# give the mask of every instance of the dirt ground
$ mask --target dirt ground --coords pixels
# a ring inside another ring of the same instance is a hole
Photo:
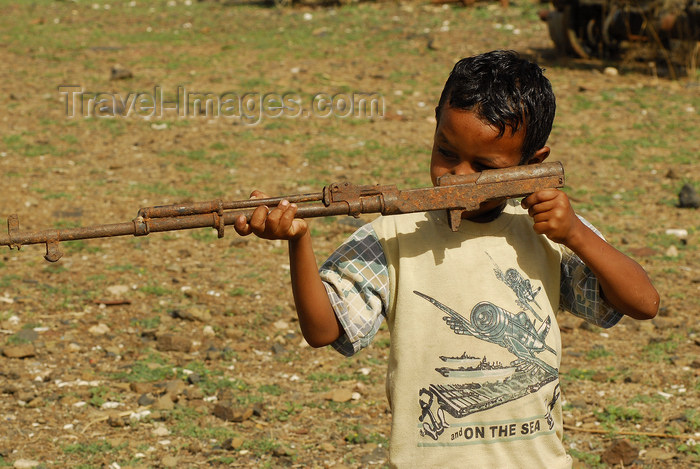
[[[21,230],[55,229],[132,220],[140,207],[188,201],[245,199],[256,187],[272,195],[314,192],[332,181],[396,184],[403,188],[429,185],[428,158],[434,127],[433,107],[452,64],[461,57],[496,48],[512,48],[543,64],[559,99],[550,159],[564,162],[568,192],[578,212],[597,226],[613,244],[644,265],[662,296],[660,315],[648,323],[625,319],[609,331],[590,327],[564,312],[559,316],[564,350],[561,370],[566,446],[578,467],[699,468],[700,462],[700,249],[700,211],[678,207],[678,194],[685,183],[700,191],[700,75],[691,68],[677,81],[666,79],[664,60],[581,61],[556,57],[545,26],[536,16],[542,4],[526,2],[439,5],[418,2],[324,5],[305,3],[281,10],[261,3],[173,1],[2,3],[0,22],[0,100],[5,111],[0,119],[0,216],[18,215]],[[299,331],[289,285],[286,245],[239,237],[230,228],[220,240],[212,228],[62,243],[63,258],[47,264],[42,245],[0,250],[0,466],[60,468],[231,467],[384,467],[391,416],[383,390],[389,339],[384,327],[373,345],[351,359],[306,345]],[[247,119],[239,109],[179,116],[174,108],[181,90],[231,96],[287,96],[299,103],[301,115],[277,115],[271,106],[259,120],[260,100]],[[318,258],[321,262],[357,225],[352,218],[323,218],[312,223]],[[342,117],[341,97],[378,96],[384,115]],[[330,118],[310,106],[317,94],[336,98]],[[153,108],[161,91],[167,104],[159,115]],[[143,93],[136,105],[132,93]]]

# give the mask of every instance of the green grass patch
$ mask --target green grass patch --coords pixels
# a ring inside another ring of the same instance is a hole
[[[158,327],[161,323],[161,319],[158,315],[146,318],[133,318],[131,321],[131,325],[139,327],[143,329],[154,329]]]
[[[174,365],[168,363],[165,359],[154,352],[152,352],[144,359],[139,360],[133,363],[126,371],[115,373],[113,377],[120,380],[125,380],[129,382],[151,382],[172,379],[177,377],[174,369]]]
[[[645,358],[650,361],[657,362],[665,361],[671,363],[671,358],[677,349],[679,344],[675,338],[671,338],[667,340],[655,340],[644,346],[643,351]]]
[[[117,446],[113,446],[110,442],[101,440],[85,443],[77,443],[64,446],[62,449],[65,454],[70,454],[88,458],[105,453],[108,453],[120,450],[127,447],[128,443],[123,443]]]
[[[579,461],[583,462],[588,468],[603,469],[607,467],[607,464],[603,463],[601,459],[600,455],[589,453],[572,448],[569,448],[568,452],[571,456]]]
[[[591,360],[612,356],[612,352],[608,351],[604,346],[600,345],[596,345],[586,353],[586,359]]]
[[[643,419],[639,410],[632,408],[628,408],[612,405],[611,405],[600,411],[595,411],[594,414],[604,428],[613,431],[616,429],[615,423],[629,422],[635,423]]]
[[[316,372],[308,375],[308,379],[312,381],[319,382],[328,382],[335,383],[357,379],[357,376],[347,375],[349,374],[336,373],[320,372]]]
[[[591,380],[594,375],[596,374],[596,370],[574,368],[565,373],[564,377],[569,380]]]
[[[159,296],[173,295],[174,291],[161,285],[153,284],[149,284],[139,287],[139,291],[143,292],[150,295]]]

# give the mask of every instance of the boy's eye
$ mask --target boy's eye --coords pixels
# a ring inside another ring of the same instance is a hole
[[[493,168],[478,163],[474,163],[473,165],[473,169],[478,172],[481,172],[486,170],[493,169]]]
[[[446,159],[458,159],[457,155],[441,147],[438,147],[438,152]]]

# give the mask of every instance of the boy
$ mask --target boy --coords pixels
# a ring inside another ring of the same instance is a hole
[[[525,198],[520,205],[498,201],[486,203],[473,212],[464,213],[459,232],[450,231],[444,211],[381,217],[359,229],[317,270],[307,222],[293,218],[297,207],[284,201],[274,210],[258,207],[248,222],[241,216],[234,226],[240,235],[254,234],[264,238],[289,240],[291,275],[294,297],[304,338],[315,348],[329,344],[347,356],[357,352],[368,344],[385,318],[391,334],[387,391],[393,415],[389,462],[395,467],[534,467],[563,468],[572,466],[562,443],[562,419],[558,372],[562,347],[555,314],[560,307],[603,327],[611,327],[625,314],[637,319],[650,319],[657,313],[659,298],[642,267],[609,245],[575,214],[565,194],[555,189],[539,191]],[[539,67],[508,51],[495,51],[459,61],[449,76],[436,109],[437,122],[430,166],[432,183],[445,174],[461,174],[545,161],[551,150],[545,145],[554,119],[555,100],[549,83]],[[251,197],[263,197],[257,190]]]

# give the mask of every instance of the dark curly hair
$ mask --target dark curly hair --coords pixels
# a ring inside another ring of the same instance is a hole
[[[452,108],[474,111],[480,119],[498,128],[500,138],[509,126],[514,135],[522,126],[525,130],[525,134],[522,152],[521,164],[527,162],[537,150],[544,147],[551,131],[556,107],[555,97],[550,83],[539,66],[522,58],[514,51],[498,50],[463,59],[456,63],[445,84],[436,110],[436,118],[439,122],[441,109],[446,102]]]

